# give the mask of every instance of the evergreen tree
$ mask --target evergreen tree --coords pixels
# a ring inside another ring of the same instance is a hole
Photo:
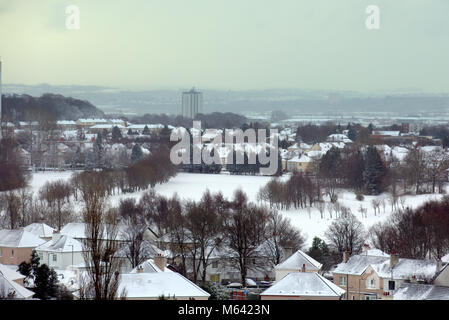
[[[120,129],[116,126],[115,125],[112,129],[111,138],[112,142],[115,143],[119,142],[122,138],[122,134]]]
[[[322,270],[327,270],[331,263],[331,257],[329,249],[327,245],[323,240],[318,237],[314,237],[312,245],[307,253],[308,255],[319,262],[323,264]]]
[[[373,195],[379,195],[382,191],[382,185],[383,179],[386,173],[386,168],[376,148],[370,145],[367,149],[365,157],[365,169],[363,175],[365,183],[366,193]]]
[[[31,279],[35,279],[40,263],[40,259],[36,251],[34,249],[32,252],[31,258],[29,263],[28,263],[24,261],[23,262],[19,264],[18,269],[19,272],[26,277],[24,282],[28,282]]]
[[[95,166],[98,168],[103,168],[104,166],[104,149],[103,138],[101,133],[98,133],[94,143],[93,149],[94,153],[95,160]]]
[[[342,133],[342,129],[340,123],[339,123],[337,127],[336,132],[338,134]]]
[[[163,129],[160,131],[159,135],[162,142],[169,142],[170,140],[171,131],[166,124]]]
[[[354,126],[350,126],[348,130],[348,138],[352,140],[354,142],[356,141],[357,137],[357,131]]]
[[[38,269],[37,268],[34,285],[35,284],[34,292],[35,290],[35,297],[39,299],[46,300],[57,297],[58,293],[58,282],[57,275],[54,269],[50,269],[46,264],[42,264]]]
[[[130,128],[127,133],[127,135],[133,135],[134,134],[132,130]]]
[[[131,162],[134,164],[138,162],[143,159],[143,153],[141,148],[138,144],[134,144],[133,148],[132,149],[131,158]]]
[[[142,132],[143,135],[150,135],[150,131],[147,125],[146,124]]]
[[[373,133],[374,127],[372,123],[370,123],[367,128],[368,128],[368,129],[371,135]]]

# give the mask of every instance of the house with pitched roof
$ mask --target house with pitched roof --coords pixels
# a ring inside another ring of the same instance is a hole
[[[436,260],[424,260],[399,258],[396,254],[386,254],[378,250],[367,250],[360,254],[349,257],[349,253],[344,254],[343,262],[338,265],[333,271],[334,283],[347,291],[345,299],[350,300],[366,300],[391,299],[400,286],[405,283],[430,283],[434,277],[438,269],[438,264]]]
[[[44,240],[48,241],[52,239],[53,232],[56,231],[55,229],[46,224],[42,222],[40,223],[33,223],[25,227],[24,226],[24,230],[33,234],[38,237],[42,238]]]
[[[275,266],[275,280],[276,282],[282,279],[288,274],[292,272],[315,272],[319,273],[323,265],[302,251],[298,250],[291,256],[281,263]]]
[[[34,292],[27,289],[23,286],[23,280],[25,277],[16,271],[12,269],[8,266],[0,264],[0,299],[4,298],[9,299],[30,299],[34,296]]]
[[[121,278],[118,293],[125,292],[125,299],[132,300],[157,300],[163,296],[167,299],[186,300],[194,299],[197,300],[208,300],[210,294],[205,291],[189,280],[180,274],[167,268],[167,260],[163,255],[159,255],[154,258],[147,260],[138,266],[129,273],[121,274]]]
[[[40,262],[47,264],[51,268],[63,270],[72,265],[84,264],[83,247],[81,242],[69,236],[62,235],[59,233],[53,233],[53,236],[51,240],[39,246],[35,249],[40,258]]]
[[[4,229],[0,231],[0,263],[8,265],[18,265],[22,262],[29,262],[33,249],[42,244],[46,241],[38,237],[33,234],[22,229],[18,229],[12,230]]]
[[[288,274],[280,280],[260,294],[261,300],[341,300],[346,291],[319,274],[315,272],[293,272]]]

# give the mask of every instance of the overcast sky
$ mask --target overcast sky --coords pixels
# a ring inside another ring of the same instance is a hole
[[[234,89],[292,88],[369,91],[416,88],[426,91],[449,91],[449,0],[225,0],[71,0],[0,0],[0,53],[3,63],[3,81],[9,83],[69,85],[103,85],[123,88],[150,89],[163,87],[188,88],[194,85],[201,88]],[[81,27],[78,31],[67,31],[65,7],[72,4],[79,6]],[[365,26],[367,5],[377,5],[380,9],[380,30],[367,30]]]

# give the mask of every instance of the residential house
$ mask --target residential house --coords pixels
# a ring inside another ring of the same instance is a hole
[[[114,127],[118,127],[121,131],[123,133],[127,132],[127,128],[119,124],[97,124],[89,127],[89,131],[94,134],[103,133],[104,130],[108,130],[106,131],[111,132]]]
[[[166,258],[161,255],[159,255],[153,259],[148,260],[138,266],[128,274],[121,274],[121,278],[118,293],[125,292],[125,299],[132,300],[157,300],[163,297],[167,299],[186,300],[194,299],[197,300],[208,300],[210,294],[208,293],[180,274],[172,271],[166,267],[167,263]]]
[[[46,241],[38,237],[33,234],[22,229],[10,230],[4,229],[0,231],[0,263],[8,265],[18,265],[23,262],[29,262],[32,254],[32,250]]]
[[[261,300],[341,300],[346,291],[315,272],[293,272],[288,274],[260,294]]]
[[[76,121],[76,125],[80,127],[88,128],[95,125],[100,124],[106,124],[109,122],[105,119],[94,119],[91,118],[87,119],[79,119]]]
[[[11,269],[7,266],[0,264],[0,299],[4,298],[9,299],[30,299],[34,296],[34,292],[27,289],[23,286],[23,280],[24,276],[17,272]]]
[[[164,296],[165,299],[188,300],[208,300],[210,294],[208,293],[180,274],[175,272],[163,272],[145,273],[137,273],[121,274],[121,277],[118,290],[118,293],[125,292],[125,299],[130,300],[157,300]]]
[[[308,156],[304,154],[300,156],[296,156],[289,160],[287,160],[287,171],[309,172],[313,169],[313,162],[314,160]]]
[[[40,258],[41,263],[45,263],[51,268],[63,270],[67,269],[70,266],[82,264],[84,263],[83,251],[83,247],[81,242],[71,237],[55,232],[51,240],[39,246],[35,249]]]
[[[298,250],[292,255],[280,264],[276,265],[275,270],[275,281],[278,281],[285,277],[288,274],[294,272],[315,272],[319,273],[323,265],[302,251]]]
[[[411,282],[430,283],[437,272],[438,268],[438,262],[434,260],[402,259],[395,254],[386,255],[382,253],[372,253],[372,250],[368,250],[361,254],[353,256],[349,258],[346,255],[343,262],[339,264],[333,272],[334,278],[334,283],[345,289],[347,293],[346,299],[353,300],[391,299],[396,290],[404,283]]]
[[[25,231],[29,232],[42,239],[46,241],[52,240],[53,232],[57,230],[42,222],[40,223],[33,223],[25,227],[24,228]]]

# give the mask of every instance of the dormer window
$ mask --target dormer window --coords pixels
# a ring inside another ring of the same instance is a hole
[[[370,289],[375,289],[376,287],[376,281],[373,277],[372,279],[367,279],[367,283],[366,287]]]

